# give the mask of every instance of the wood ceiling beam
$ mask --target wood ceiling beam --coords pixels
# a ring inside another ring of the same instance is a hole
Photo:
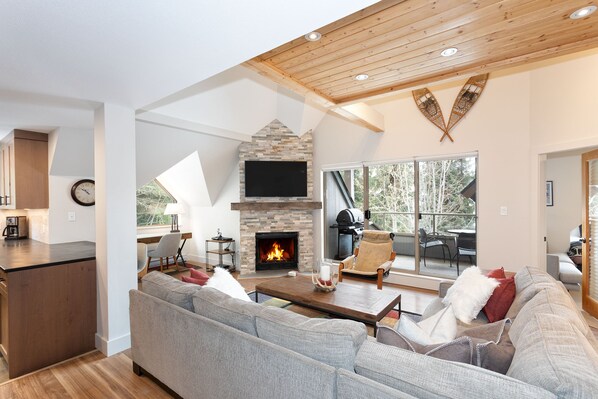
[[[311,100],[317,104],[326,108],[332,108],[335,104],[334,100],[315,90],[306,86],[288,74],[268,63],[255,58],[243,63],[243,65],[263,76],[284,87]]]
[[[244,63],[243,65],[278,84],[302,96],[327,109],[332,111],[354,123],[379,133],[384,131],[384,116],[370,107],[363,103],[353,104],[347,107],[338,107],[334,100],[318,91],[304,85],[287,74],[268,63],[255,58]]]
[[[375,132],[380,133],[384,132],[385,128],[384,116],[370,106],[362,102],[357,103],[331,109],[332,111],[345,118],[359,125],[367,128]]]

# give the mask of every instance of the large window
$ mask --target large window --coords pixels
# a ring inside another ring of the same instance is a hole
[[[325,172],[325,211],[328,216],[326,223],[332,225],[332,217],[344,207],[358,207],[370,210],[370,219],[366,221],[366,228],[395,232],[393,247],[397,255],[393,268],[414,273],[445,277],[457,277],[457,260],[461,269],[476,263],[477,211],[476,194],[477,156],[471,155],[452,158],[410,161],[367,165],[362,168]],[[339,252],[340,245],[332,227],[324,230],[328,235],[326,242],[329,247],[324,249],[328,259]],[[342,177],[345,184],[329,184],[333,176]],[[343,197],[338,194],[339,187],[345,192]],[[345,202],[338,200],[349,197]]]
[[[138,189],[136,194],[137,198],[137,226],[146,226],[169,225],[171,221],[170,215],[163,215],[167,204],[176,202],[175,198],[155,179]]]

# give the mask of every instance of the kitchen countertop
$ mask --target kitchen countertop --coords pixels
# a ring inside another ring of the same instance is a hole
[[[22,239],[20,240],[0,240],[0,269],[8,273],[27,269],[95,259],[95,242],[84,241],[56,244],[48,244],[38,241],[30,239]]]

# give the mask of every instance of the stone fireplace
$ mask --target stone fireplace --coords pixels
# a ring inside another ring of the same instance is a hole
[[[281,268],[282,262],[265,265],[257,259],[256,235],[275,233],[292,233],[296,236],[293,250],[297,265],[291,266],[301,271],[311,271],[314,265],[313,220],[313,211],[322,208],[321,202],[313,202],[313,145],[311,131],[299,137],[288,128],[275,119],[252,137],[252,142],[241,143],[239,164],[240,184],[240,203],[231,203],[231,209],[240,211],[240,240],[238,248],[240,255],[240,273],[247,274],[262,270],[272,270],[272,268]],[[307,197],[252,197],[249,201],[245,196],[245,160],[292,161],[307,161]],[[292,267],[285,262],[283,267]]]

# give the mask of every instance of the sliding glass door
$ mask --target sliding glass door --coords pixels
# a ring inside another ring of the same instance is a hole
[[[477,252],[476,245],[477,229],[476,194],[477,156],[472,155],[450,158],[367,164],[362,167],[324,172],[325,258],[338,261],[358,244],[358,235],[353,235],[351,242],[342,231],[335,228],[335,217],[343,208],[360,208],[369,219],[365,220],[367,229],[391,231],[395,234],[393,247],[397,255],[392,269],[399,271],[450,278],[456,278],[461,270],[476,263]]]
[[[412,161],[378,165],[367,166],[369,187],[368,194],[370,217],[369,229],[390,231],[395,234],[393,247],[398,256],[393,267],[404,270],[415,271],[415,264],[416,249],[414,242],[416,225],[415,168],[415,163]]]

